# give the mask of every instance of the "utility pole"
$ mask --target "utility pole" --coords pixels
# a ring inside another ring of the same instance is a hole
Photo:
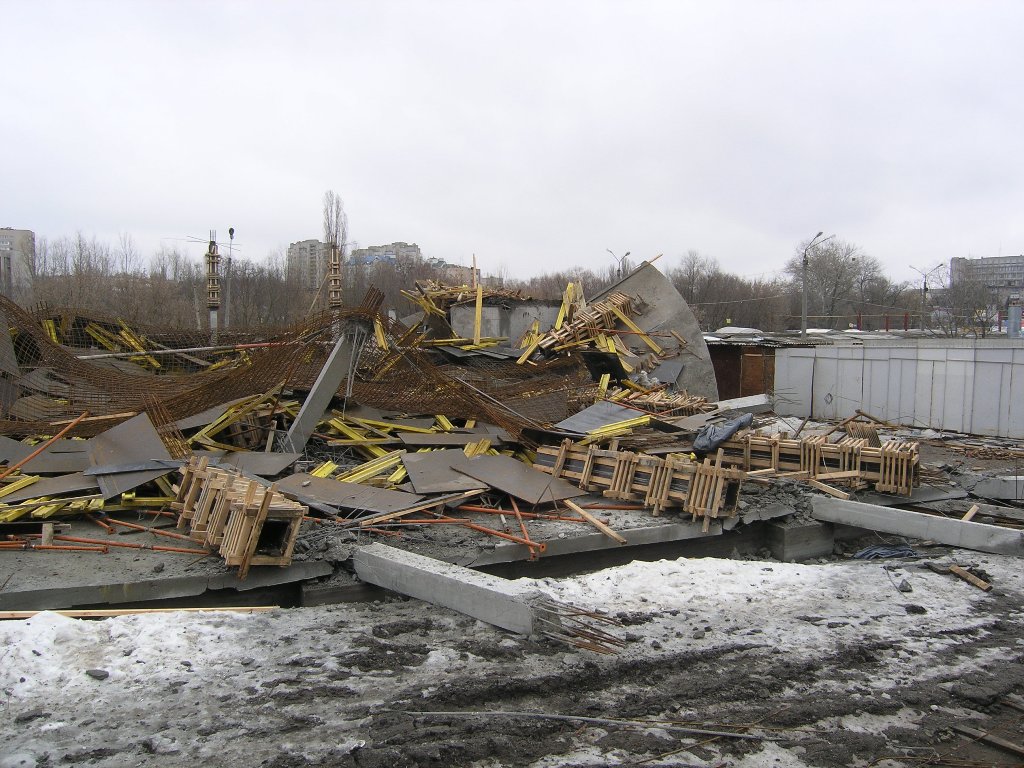
[[[233,260],[232,256],[234,235],[235,231],[233,227],[229,227],[229,253],[226,261],[225,280],[224,303],[223,324],[226,331],[229,327],[229,323],[231,303],[231,287],[233,275]]]
[[[922,276],[922,285],[920,307],[920,329],[923,333],[926,329],[925,314],[926,316],[927,289],[928,291],[927,280],[934,273],[943,268],[944,265],[940,264],[928,270],[924,270],[911,266],[910,268]]]
[[[801,326],[801,337],[806,339],[807,333],[808,300],[807,281],[809,261],[809,253],[812,248],[834,237],[834,235],[819,241],[818,239],[823,235],[823,231],[819,231],[804,249],[802,261],[802,303]]]

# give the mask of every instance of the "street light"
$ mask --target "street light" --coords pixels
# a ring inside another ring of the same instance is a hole
[[[614,252],[609,249],[605,250],[617,261],[617,279],[622,280],[623,264],[630,253],[629,251],[625,252],[621,257],[617,256]]]
[[[920,329],[923,333],[925,329],[925,308],[927,297],[927,278],[945,266],[943,264],[939,264],[927,271],[910,266],[911,269],[922,276],[922,284],[920,316]]]
[[[836,236],[832,235],[819,241],[818,238],[822,238],[823,232],[819,231],[803,250],[802,267],[802,304],[801,327],[801,337],[806,339],[807,333],[807,278],[809,259],[809,253],[812,248]]]

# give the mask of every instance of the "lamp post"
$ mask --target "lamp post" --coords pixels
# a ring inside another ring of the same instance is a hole
[[[922,285],[920,309],[920,330],[924,333],[925,327],[925,307],[927,299],[927,279],[934,273],[943,268],[944,265],[940,264],[928,270],[925,270],[910,266],[911,269],[922,276]]]
[[[623,264],[626,258],[631,254],[628,250],[621,257],[617,256],[610,248],[605,250],[617,261],[617,279],[622,280]]]
[[[803,250],[802,267],[802,303],[801,326],[801,337],[806,339],[807,333],[807,316],[808,308],[807,279],[809,260],[809,253],[812,248],[836,236],[832,235],[819,241],[818,238],[822,238],[823,232],[819,231]]]

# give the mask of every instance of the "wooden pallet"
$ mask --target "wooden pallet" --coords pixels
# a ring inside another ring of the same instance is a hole
[[[179,513],[178,528],[188,528],[190,537],[208,547],[216,548],[228,566],[239,566],[239,578],[244,578],[252,565],[270,565],[285,566],[290,565],[299,528],[308,508],[277,493],[276,484],[268,488],[236,471],[210,467],[206,458],[193,458],[182,469],[183,478],[171,507]]]
[[[691,514],[692,519],[703,518],[706,532],[712,518],[735,516],[740,486],[745,475],[742,471],[724,466],[721,454],[713,461],[709,459],[700,464],[678,456],[658,457],[630,452],[579,446],[566,439],[559,447],[539,446],[535,468],[575,483],[583,490],[598,492],[611,499],[641,502],[656,516],[669,509]]]

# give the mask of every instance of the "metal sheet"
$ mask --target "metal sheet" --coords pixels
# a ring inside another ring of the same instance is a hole
[[[465,446],[487,438],[495,446],[501,445],[503,441],[500,433],[486,432],[459,432],[433,433],[429,434],[407,432],[409,433],[400,433],[399,437],[404,445],[412,447],[429,446]]]
[[[263,476],[274,476],[284,471],[302,456],[298,453],[278,453],[239,451],[229,453],[218,460],[221,465],[228,464],[248,473]]]
[[[80,472],[50,478],[43,478],[31,485],[3,497],[0,501],[7,504],[17,504],[34,498],[73,495],[91,494],[96,492],[99,488],[96,478],[86,476]]]
[[[622,421],[636,418],[645,415],[643,412],[607,401],[600,401],[556,424],[557,428],[582,434]]]
[[[91,466],[84,470],[83,475],[90,476],[120,474],[130,472],[157,470],[173,470],[181,467],[183,462],[176,460],[147,460],[149,461],[130,462],[125,464],[113,465]]]
[[[531,504],[536,504],[583,496],[585,492],[565,481],[530,467],[514,458],[506,456],[482,456],[471,459],[464,457],[453,465],[453,469],[470,476],[506,493]]]
[[[463,452],[457,449],[432,451],[423,453],[406,453],[402,458],[412,486],[417,493],[448,493],[472,490],[484,490],[489,487],[484,483],[452,469],[452,464],[466,458]]]
[[[353,511],[366,511],[376,513],[384,513],[398,511],[411,507],[423,500],[422,496],[398,491],[375,488],[359,484],[315,477],[306,473],[297,473],[281,480],[277,484],[279,491],[289,497],[304,503],[306,499],[322,504]]]
[[[214,406],[194,415],[177,420],[175,423],[178,428],[183,431],[204,427],[216,420],[226,412],[228,408],[244,400],[251,399],[247,397],[242,397]]]
[[[89,457],[92,466],[119,465],[151,459],[172,459],[149,418],[144,412],[87,441]],[[173,470],[160,469],[97,476],[103,498],[108,499],[165,475]]]
[[[82,440],[61,439],[54,442],[41,454],[25,464],[21,471],[26,474],[62,474],[82,471],[90,466],[87,450],[87,442]],[[32,453],[37,447],[0,435],[0,460],[12,464],[22,460]]]

